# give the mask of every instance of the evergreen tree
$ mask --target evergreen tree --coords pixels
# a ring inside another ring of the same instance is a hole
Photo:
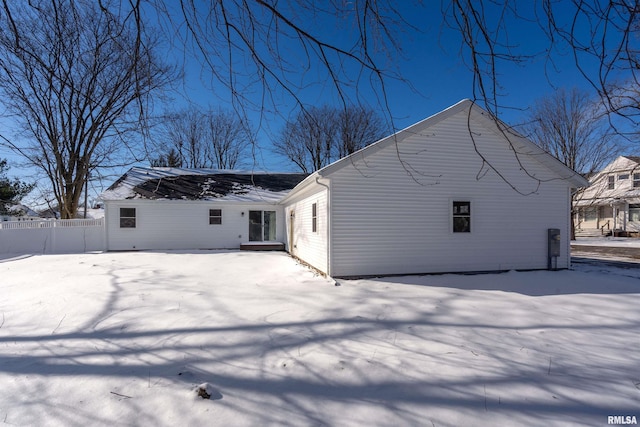
[[[153,167],[174,167],[178,168],[182,167],[183,163],[178,152],[172,147],[166,154],[162,154],[158,157],[150,161],[150,165]]]
[[[17,179],[10,180],[6,175],[6,171],[9,169],[6,159],[0,159],[0,214],[12,214],[9,209],[13,206],[19,203],[21,199],[25,196],[33,189],[34,185],[24,183]]]

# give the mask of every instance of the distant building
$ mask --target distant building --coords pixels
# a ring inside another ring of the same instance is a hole
[[[576,205],[575,220],[577,235],[606,235],[616,233],[620,235],[637,235],[640,230],[640,157],[632,156],[620,156],[590,179],[590,186],[579,195]]]

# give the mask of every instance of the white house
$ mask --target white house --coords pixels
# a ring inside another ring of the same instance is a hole
[[[336,277],[445,272],[541,269],[549,267],[568,268],[570,264],[569,230],[572,188],[588,185],[587,181],[531,142],[512,132],[471,101],[465,100],[445,110],[307,176],[291,175],[287,185],[271,187],[256,180],[245,187],[233,184],[227,192],[219,190],[219,179],[204,170],[198,179],[195,171],[152,169],[134,169],[104,193],[108,249],[141,249],[236,248],[252,240],[283,243],[290,253],[325,273]],[[185,186],[193,188],[189,192],[200,196],[185,196]],[[253,196],[241,198],[237,188]],[[560,239],[550,241],[549,230]],[[287,175],[277,174],[276,183]],[[215,194],[205,194],[209,186]],[[550,245],[554,256],[548,258]]]
[[[101,195],[105,208],[106,250],[182,249],[232,249],[241,247],[284,248],[285,234],[283,207],[279,202],[307,174],[274,174],[238,171],[168,168],[148,168],[134,167]]]
[[[640,157],[630,156],[619,156],[601,171],[592,177],[590,181],[591,185],[577,196],[576,206],[575,221],[578,234],[610,234],[614,232],[626,235],[636,235],[640,230]]]
[[[449,108],[332,164],[312,174],[299,184],[282,200],[287,218],[288,246],[291,253],[331,276],[356,276],[434,272],[450,272],[548,268],[548,229],[558,229],[560,234],[559,256],[554,260],[559,268],[568,268],[570,264],[569,230],[572,188],[584,186],[589,182],[528,140],[515,134],[505,125],[496,123],[486,112],[471,101],[465,100]]]

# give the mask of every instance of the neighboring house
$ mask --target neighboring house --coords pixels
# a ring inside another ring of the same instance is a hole
[[[22,204],[16,204],[8,208],[8,212],[5,214],[0,214],[0,221],[17,221],[32,220],[38,217],[38,214],[30,208]]]
[[[107,250],[156,249],[225,249],[240,248],[242,244],[280,246],[284,250],[285,232],[283,208],[278,202],[297,184],[305,178],[307,174],[276,174],[196,169],[134,167],[104,192],[101,197],[104,202]]]
[[[596,234],[606,234],[616,233],[622,235],[636,235],[640,230],[640,157],[630,156],[619,156],[601,171],[593,176],[590,181],[591,185],[577,195],[575,219],[577,235]]]
[[[283,178],[288,175],[253,175],[253,186],[241,187],[247,196],[241,201],[235,184],[227,186],[230,191],[210,196],[202,193],[204,187],[217,188],[219,180],[205,171],[194,176],[193,171],[134,168],[104,194],[108,249],[159,249],[234,248],[253,240],[283,243],[290,253],[323,272],[336,277],[445,272],[484,271],[519,269],[543,269],[548,267],[549,228],[559,230],[560,238],[552,267],[568,268],[570,264],[569,232],[572,189],[587,185],[587,181],[527,139],[512,133],[509,127],[493,120],[489,114],[469,100],[465,100],[437,114],[367,147],[308,176],[291,175],[286,185],[274,187],[258,182],[264,176]]]

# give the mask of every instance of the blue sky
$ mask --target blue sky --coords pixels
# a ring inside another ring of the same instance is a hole
[[[393,118],[396,129],[402,129],[466,98],[474,98],[473,77],[462,53],[460,35],[443,24],[440,2],[425,2],[419,5],[404,3],[399,7],[408,25],[401,25],[397,34],[403,55],[390,58],[380,55],[378,63],[399,74],[405,81],[390,79],[384,80],[389,110],[380,101],[380,87],[375,93],[371,88],[366,77],[360,81],[357,91],[353,88],[349,95]],[[559,87],[570,88],[574,86],[592,90],[578,72],[571,52],[558,45],[553,46],[553,63],[549,62],[544,54],[549,45],[536,22],[509,22],[506,35],[515,52],[538,53],[523,64],[498,63],[500,101],[504,107],[501,111],[501,118],[509,123],[514,124],[525,120],[527,107],[540,97],[550,94]],[[290,99],[281,98],[277,114],[267,113],[263,116],[262,130],[259,134],[260,162],[256,167],[271,170],[287,170],[292,168],[290,163],[274,155],[270,150],[270,140],[274,138],[288,116],[292,117],[297,111]],[[194,62],[185,70],[190,92],[185,97],[202,106],[225,106],[228,99],[228,92],[219,85],[201,87],[201,77],[208,78],[207,71]],[[310,105],[327,104],[340,105],[340,101],[335,91],[324,81],[322,71],[312,69],[301,79],[306,87],[297,94]],[[348,40],[354,33],[348,22],[341,22],[339,26],[329,21],[310,28],[323,27],[322,35],[341,43],[341,37]],[[300,51],[290,51],[291,58],[300,55]],[[257,122],[258,113],[253,113],[251,117]],[[213,92],[223,95],[220,99]]]
[[[403,56],[381,56],[377,62],[398,73],[406,81],[385,80],[388,110],[380,103],[380,92],[372,91],[366,75],[350,94],[361,102],[392,116],[396,129],[401,129],[440,111],[465,98],[473,98],[473,77],[462,54],[460,34],[443,25],[440,2],[427,2],[417,4],[401,3],[401,12],[409,25],[399,25],[397,34]],[[502,105],[510,107],[502,110],[501,118],[512,125],[525,120],[527,107],[537,99],[553,92],[556,88],[576,86],[589,89],[588,83],[579,75],[570,53],[558,45],[553,48],[553,64],[546,61],[544,55],[537,56],[520,65],[502,63],[498,69]],[[228,91],[210,79],[210,73],[192,58],[185,61],[185,80],[168,108],[178,108],[191,102],[205,107],[230,108]],[[296,113],[293,104],[284,97],[277,97],[278,109],[277,115],[267,110],[262,117],[255,168],[277,171],[295,170],[291,164],[273,154],[269,143],[274,138],[286,119]],[[549,46],[535,22],[510,22],[506,35],[516,52],[541,53]],[[339,105],[337,94],[323,80],[322,71],[311,69],[300,79],[306,88],[297,92],[309,105],[329,104]],[[346,41],[354,32],[353,24],[344,18],[338,25],[328,20],[310,24],[311,29],[338,42]],[[9,175],[25,176],[29,171],[14,166]],[[167,51],[167,58],[183,58],[175,46],[173,51]],[[14,158],[7,150],[0,147],[0,157]],[[250,117],[257,126],[259,112],[252,111]],[[300,51],[286,51],[293,58],[302,55]],[[261,96],[254,88],[246,93],[250,96]],[[92,197],[101,190],[97,186]]]

